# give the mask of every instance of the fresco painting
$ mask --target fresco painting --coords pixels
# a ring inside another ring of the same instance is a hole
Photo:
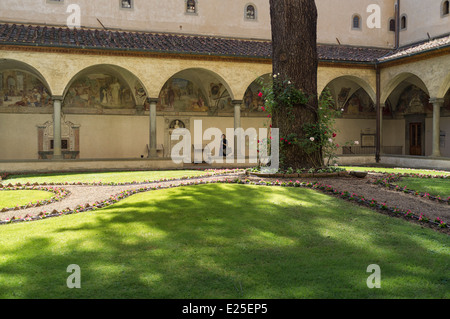
[[[134,108],[136,104],[133,97],[133,93],[128,84],[114,76],[105,74],[89,74],[78,79],[71,85],[67,93],[63,104],[65,108],[108,108],[112,109],[125,108]],[[141,95],[144,95],[142,87],[136,87],[133,89]]]
[[[28,73],[12,70],[9,70],[0,72],[0,107],[13,107],[17,106],[30,107],[43,107],[52,106],[52,101],[51,96],[46,88],[38,78]]]
[[[418,87],[414,85],[410,85],[401,93],[397,104],[393,112],[394,113],[415,114],[432,113],[433,107],[431,103],[429,103],[429,96],[422,90]]]
[[[164,86],[160,93],[159,100],[157,104],[157,111],[164,111],[189,112],[194,111],[205,112],[209,111],[208,101],[199,86],[189,80],[178,78],[171,78]]]
[[[376,113],[375,105],[368,94],[366,93],[364,89],[360,88],[354,93],[350,97],[345,104],[343,115],[375,115]]]

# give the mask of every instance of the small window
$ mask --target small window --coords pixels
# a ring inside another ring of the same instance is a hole
[[[449,15],[450,11],[450,1],[444,1],[442,5],[442,16],[444,16]]]
[[[389,31],[395,32],[396,28],[396,24],[395,19],[391,18],[389,21]]]
[[[120,0],[121,4],[121,8],[124,9],[132,9],[133,7],[133,5],[132,0]]]
[[[60,4],[64,3],[64,0],[47,0],[47,3],[62,3]]]
[[[194,0],[187,0],[186,5],[187,5],[186,9],[186,13],[194,13],[198,12],[196,10],[196,1]]]
[[[251,20],[255,20],[256,18],[256,11],[254,6],[252,5],[248,5],[247,7],[246,5],[246,10],[245,15],[246,19]]]
[[[360,16],[356,15],[354,15],[352,19],[352,29],[361,29],[361,20]]]
[[[403,15],[401,18],[401,30],[405,30],[407,27],[407,19],[406,15]]]
[[[69,140],[63,139],[61,141],[61,149],[64,150],[68,150],[68,141]],[[53,150],[54,148],[54,140],[50,140],[50,149]]]

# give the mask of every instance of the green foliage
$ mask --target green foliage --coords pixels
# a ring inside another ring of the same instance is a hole
[[[287,118],[287,123],[283,123],[283,127],[291,127],[297,125],[302,125],[303,132],[300,137],[296,132],[280,132],[280,163],[282,163],[284,158],[284,150],[288,147],[297,147],[310,156],[310,161],[315,168],[322,167],[324,163],[318,162],[311,155],[317,152],[322,152],[323,157],[327,159],[327,166],[334,157],[339,146],[335,141],[337,133],[334,127],[336,118],[341,116],[342,110],[337,110],[334,105],[334,102],[328,89],[325,89],[320,97],[317,109],[313,109],[317,116],[317,122],[313,123],[301,123],[295,116],[293,111],[294,107],[301,105],[312,108],[307,102],[311,99],[300,90],[288,79],[282,78],[279,73],[272,76],[273,80],[270,84],[260,79],[262,89],[259,96],[264,98],[265,104],[263,110],[267,112],[269,120],[277,113],[282,112],[286,114],[283,119]]]

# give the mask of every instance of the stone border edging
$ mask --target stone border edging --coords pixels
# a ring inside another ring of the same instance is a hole
[[[397,191],[403,192],[403,193],[430,199],[431,200],[437,201],[440,203],[446,203],[450,206],[450,196],[447,197],[447,199],[443,199],[439,196],[433,196],[428,193],[425,193],[414,190],[408,189],[407,186],[401,187],[399,185],[391,183],[394,182],[399,181],[401,177],[417,178],[434,179],[450,179],[450,176],[444,175],[428,175],[420,174],[420,176],[413,174],[390,174],[386,177],[377,179],[373,184],[383,186],[391,189]]]
[[[0,191],[9,191],[32,190],[38,190],[51,192],[56,194],[49,199],[45,200],[39,200],[35,202],[30,202],[27,204],[21,206],[17,205],[14,207],[5,207],[0,210],[0,213],[16,210],[24,209],[42,206],[48,205],[62,200],[71,194],[71,192],[63,188],[57,187],[44,187],[37,185],[31,187],[27,186],[19,185],[12,186],[0,187]]]

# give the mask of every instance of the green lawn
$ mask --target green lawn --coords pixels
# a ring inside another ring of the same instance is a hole
[[[450,172],[446,171],[434,170],[414,169],[400,168],[393,168],[371,167],[363,167],[345,166],[341,166],[339,167],[344,168],[349,171],[351,170],[358,171],[371,171],[384,173],[409,174],[415,174],[436,175],[450,175]]]
[[[47,182],[60,183],[69,182],[67,183],[80,182],[89,183],[96,182],[111,183],[109,182],[124,183],[136,181],[138,182],[159,180],[163,178],[171,179],[176,178],[207,175],[207,172],[199,170],[175,170],[171,171],[134,171],[112,172],[80,173],[54,174],[19,175],[11,175],[2,183],[9,183],[14,184],[19,183],[24,184],[28,182],[33,183],[42,183]]]
[[[0,192],[0,210],[3,208],[8,208],[15,207],[16,205],[20,206],[25,205],[29,203],[43,200],[47,200],[56,195],[52,192],[37,190],[4,190]]]
[[[309,189],[255,186],[232,184],[209,184],[152,191],[132,196],[115,205],[96,211],[32,222],[0,226],[0,298],[347,298],[450,298],[450,236],[377,213]],[[369,275],[366,270],[370,264],[378,264],[381,269],[381,289],[369,289],[365,283]],[[81,267],[81,289],[68,289],[65,283],[69,274],[66,270],[72,263]]]
[[[402,187],[406,186],[409,189],[417,191],[424,193],[428,193],[435,196],[440,195],[442,199],[447,199],[450,195],[450,179],[439,179],[433,178],[435,179],[413,178],[401,178],[400,181],[394,183]]]

